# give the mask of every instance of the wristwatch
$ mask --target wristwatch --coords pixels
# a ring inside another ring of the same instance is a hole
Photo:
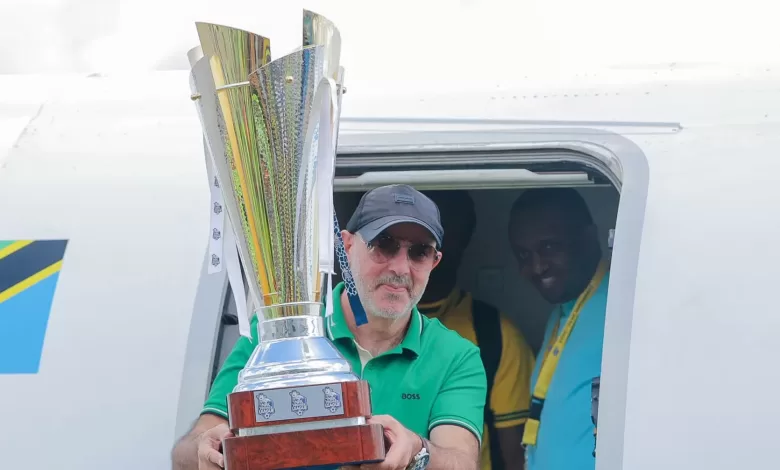
[[[430,458],[429,448],[427,440],[421,436],[419,436],[422,442],[422,447],[420,451],[414,456],[409,464],[406,468],[406,470],[422,470],[427,469]]]

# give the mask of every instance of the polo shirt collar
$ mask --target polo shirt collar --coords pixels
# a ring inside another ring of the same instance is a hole
[[[354,336],[347,326],[341,304],[341,296],[345,288],[345,284],[341,281],[333,290],[333,296],[330,300],[334,302],[331,317],[326,319],[328,335],[331,340],[346,339],[355,340]],[[411,323],[404,338],[399,345],[384,354],[399,353],[403,350],[408,350],[412,352],[416,355],[420,355],[421,343],[421,337],[423,329],[423,321],[422,316],[416,306],[412,309],[411,316]]]

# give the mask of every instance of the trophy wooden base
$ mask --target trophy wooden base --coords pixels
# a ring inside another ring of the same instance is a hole
[[[377,424],[262,435],[226,438],[223,445],[225,458],[226,470],[268,470],[289,469],[326,466],[358,465],[364,463],[379,462],[385,459],[385,446],[382,426]]]
[[[230,427],[235,436],[224,440],[225,470],[276,470],[317,467],[334,468],[344,465],[354,465],[383,461],[386,451],[382,426],[365,424],[365,419],[372,415],[369,386],[366,380],[295,387],[237,392],[228,395]]]

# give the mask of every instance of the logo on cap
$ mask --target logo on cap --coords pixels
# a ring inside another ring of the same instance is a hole
[[[395,202],[398,203],[409,204],[414,205],[415,201],[414,202],[414,196],[395,193],[393,194]]]

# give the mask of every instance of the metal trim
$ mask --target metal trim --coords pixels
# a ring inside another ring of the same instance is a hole
[[[366,421],[365,417],[357,417],[355,418],[348,418],[329,420],[312,421],[296,423],[274,425],[251,428],[240,428],[236,431],[238,437],[274,434],[303,431],[317,430],[344,427],[365,425]]]
[[[467,164],[483,166],[494,164],[529,164],[570,162],[580,164],[598,171],[605,177],[620,191],[622,186],[623,170],[621,163],[614,153],[604,146],[586,142],[546,141],[548,142],[524,142],[490,145],[481,144],[467,145],[458,144],[421,146],[419,145],[377,148],[365,147],[354,147],[340,151],[336,161],[336,169],[349,169],[363,167],[383,168],[390,167],[449,166],[461,164]]]

